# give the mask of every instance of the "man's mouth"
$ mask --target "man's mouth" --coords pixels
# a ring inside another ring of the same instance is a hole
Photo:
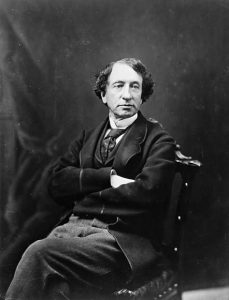
[[[122,104],[117,106],[126,107],[133,107],[133,105],[129,104]]]

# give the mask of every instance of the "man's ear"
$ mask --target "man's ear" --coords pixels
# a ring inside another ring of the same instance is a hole
[[[105,92],[101,92],[101,98],[104,104],[106,104],[107,103],[106,96]]]

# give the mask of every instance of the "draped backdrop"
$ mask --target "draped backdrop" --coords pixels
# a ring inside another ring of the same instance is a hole
[[[44,188],[47,168],[54,159],[65,151],[71,139],[76,136],[83,127],[93,127],[101,121],[106,114],[106,108],[93,93],[94,75],[102,67],[111,61],[126,57],[136,57],[141,59],[150,70],[156,83],[154,96],[141,109],[146,116],[158,119],[182,147],[184,153],[202,161],[204,166],[196,180],[185,233],[184,276],[186,289],[212,286],[227,285],[229,280],[228,233],[228,197],[229,127],[228,123],[229,67],[229,0],[172,0],[118,0],[0,0],[0,63],[1,81],[0,118],[4,119],[4,111],[10,112],[13,129],[9,134],[2,127],[0,131],[6,145],[12,144],[9,155],[1,156],[1,165],[14,162],[10,173],[2,172],[2,183],[7,178],[8,190],[1,194],[1,224],[3,224],[2,253],[0,260],[4,276],[12,271],[25,248],[33,241],[46,235],[58,219],[63,210],[50,199]]]

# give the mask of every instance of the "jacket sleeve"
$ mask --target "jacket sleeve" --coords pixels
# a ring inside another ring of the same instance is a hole
[[[100,192],[100,196],[105,203],[108,202],[123,204],[128,204],[136,206],[140,208],[152,207],[158,201],[162,198],[171,186],[175,172],[175,144],[172,138],[165,134],[160,137],[150,148],[144,165],[140,173],[136,177],[134,181],[120,186],[116,188],[109,188]]]
[[[110,185],[110,174],[111,168],[106,167],[98,169],[90,168],[81,168],[80,157],[80,153],[84,143],[85,133],[84,130],[76,140],[72,142],[67,152],[63,157],[59,158],[49,170],[48,181],[48,190],[51,196],[60,204],[68,205],[73,203],[75,201],[81,199],[83,195],[99,191],[108,188]]]

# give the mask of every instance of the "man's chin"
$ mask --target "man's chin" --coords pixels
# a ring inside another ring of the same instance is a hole
[[[118,117],[119,118],[123,119],[132,117],[135,113],[121,113],[123,114],[119,114]]]
[[[117,115],[121,118],[128,118],[133,116],[133,115],[137,113],[137,111],[135,111],[128,109],[121,109],[123,110],[119,111]]]

